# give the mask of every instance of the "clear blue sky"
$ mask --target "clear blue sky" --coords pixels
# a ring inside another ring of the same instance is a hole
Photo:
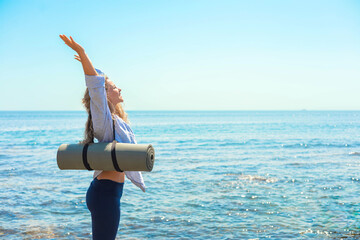
[[[320,1],[252,1],[224,0],[140,1],[136,0],[120,1],[38,1],[0,0],[0,110],[83,110],[81,100],[85,87],[81,64],[73,58],[74,53],[57,35],[62,34],[70,35],[83,46],[95,66],[105,72],[122,90],[126,110],[298,110],[302,109],[317,110],[360,110],[360,1]]]

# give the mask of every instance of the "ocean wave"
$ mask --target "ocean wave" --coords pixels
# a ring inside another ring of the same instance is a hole
[[[349,155],[353,155],[360,156],[360,152],[350,152]]]
[[[270,183],[274,183],[279,181],[279,179],[271,177],[267,177],[256,175],[251,175],[239,174],[235,174],[229,173],[231,174],[225,174],[225,176],[237,176],[237,177],[239,180],[255,182],[261,182]]]
[[[320,148],[324,147],[329,148],[342,148],[355,147],[360,146],[360,144],[358,143],[354,144],[340,143],[296,143],[292,144],[282,144],[281,147],[286,148],[292,149],[305,148]]]

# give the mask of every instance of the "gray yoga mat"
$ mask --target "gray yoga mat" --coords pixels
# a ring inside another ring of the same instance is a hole
[[[116,159],[119,166],[122,171],[151,171],[154,165],[155,155],[154,148],[149,144],[138,144],[116,143],[115,148]],[[83,152],[84,144],[63,144],[58,148],[57,157],[57,163],[59,168],[63,170],[87,170],[83,162]],[[92,143],[88,145],[87,154],[87,161],[91,168],[95,170],[100,170],[115,171],[113,164],[111,153],[111,147],[112,143]]]

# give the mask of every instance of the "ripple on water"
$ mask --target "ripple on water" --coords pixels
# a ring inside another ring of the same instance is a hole
[[[171,112],[135,112],[131,120],[140,143],[154,143],[157,153],[157,161],[152,172],[143,174],[147,187],[147,192],[143,193],[129,182],[126,183],[122,200],[119,237],[126,239],[262,239],[269,237],[276,239],[322,239],[359,238],[358,224],[360,220],[358,195],[354,194],[360,191],[359,162],[359,150],[360,112],[305,112]],[[1,216],[5,219],[0,227],[0,238],[4,236],[10,239],[91,239],[91,216],[86,206],[85,195],[91,179],[92,172],[82,171],[61,171],[56,168],[56,148],[63,142],[77,142],[81,138],[86,116],[79,113],[42,113],[38,115],[31,113],[31,121],[27,113],[11,113],[11,119],[0,117],[0,125],[9,132],[0,135],[0,188]],[[15,136],[17,143],[12,142]]]

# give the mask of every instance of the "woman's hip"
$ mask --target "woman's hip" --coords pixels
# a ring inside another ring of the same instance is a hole
[[[111,211],[115,209],[111,208],[120,208],[120,200],[122,196],[123,191],[124,183],[119,183],[111,180],[105,179],[98,180],[97,178],[94,178],[89,187],[86,194],[86,200],[87,206],[90,211],[97,209],[103,211],[107,209]]]

